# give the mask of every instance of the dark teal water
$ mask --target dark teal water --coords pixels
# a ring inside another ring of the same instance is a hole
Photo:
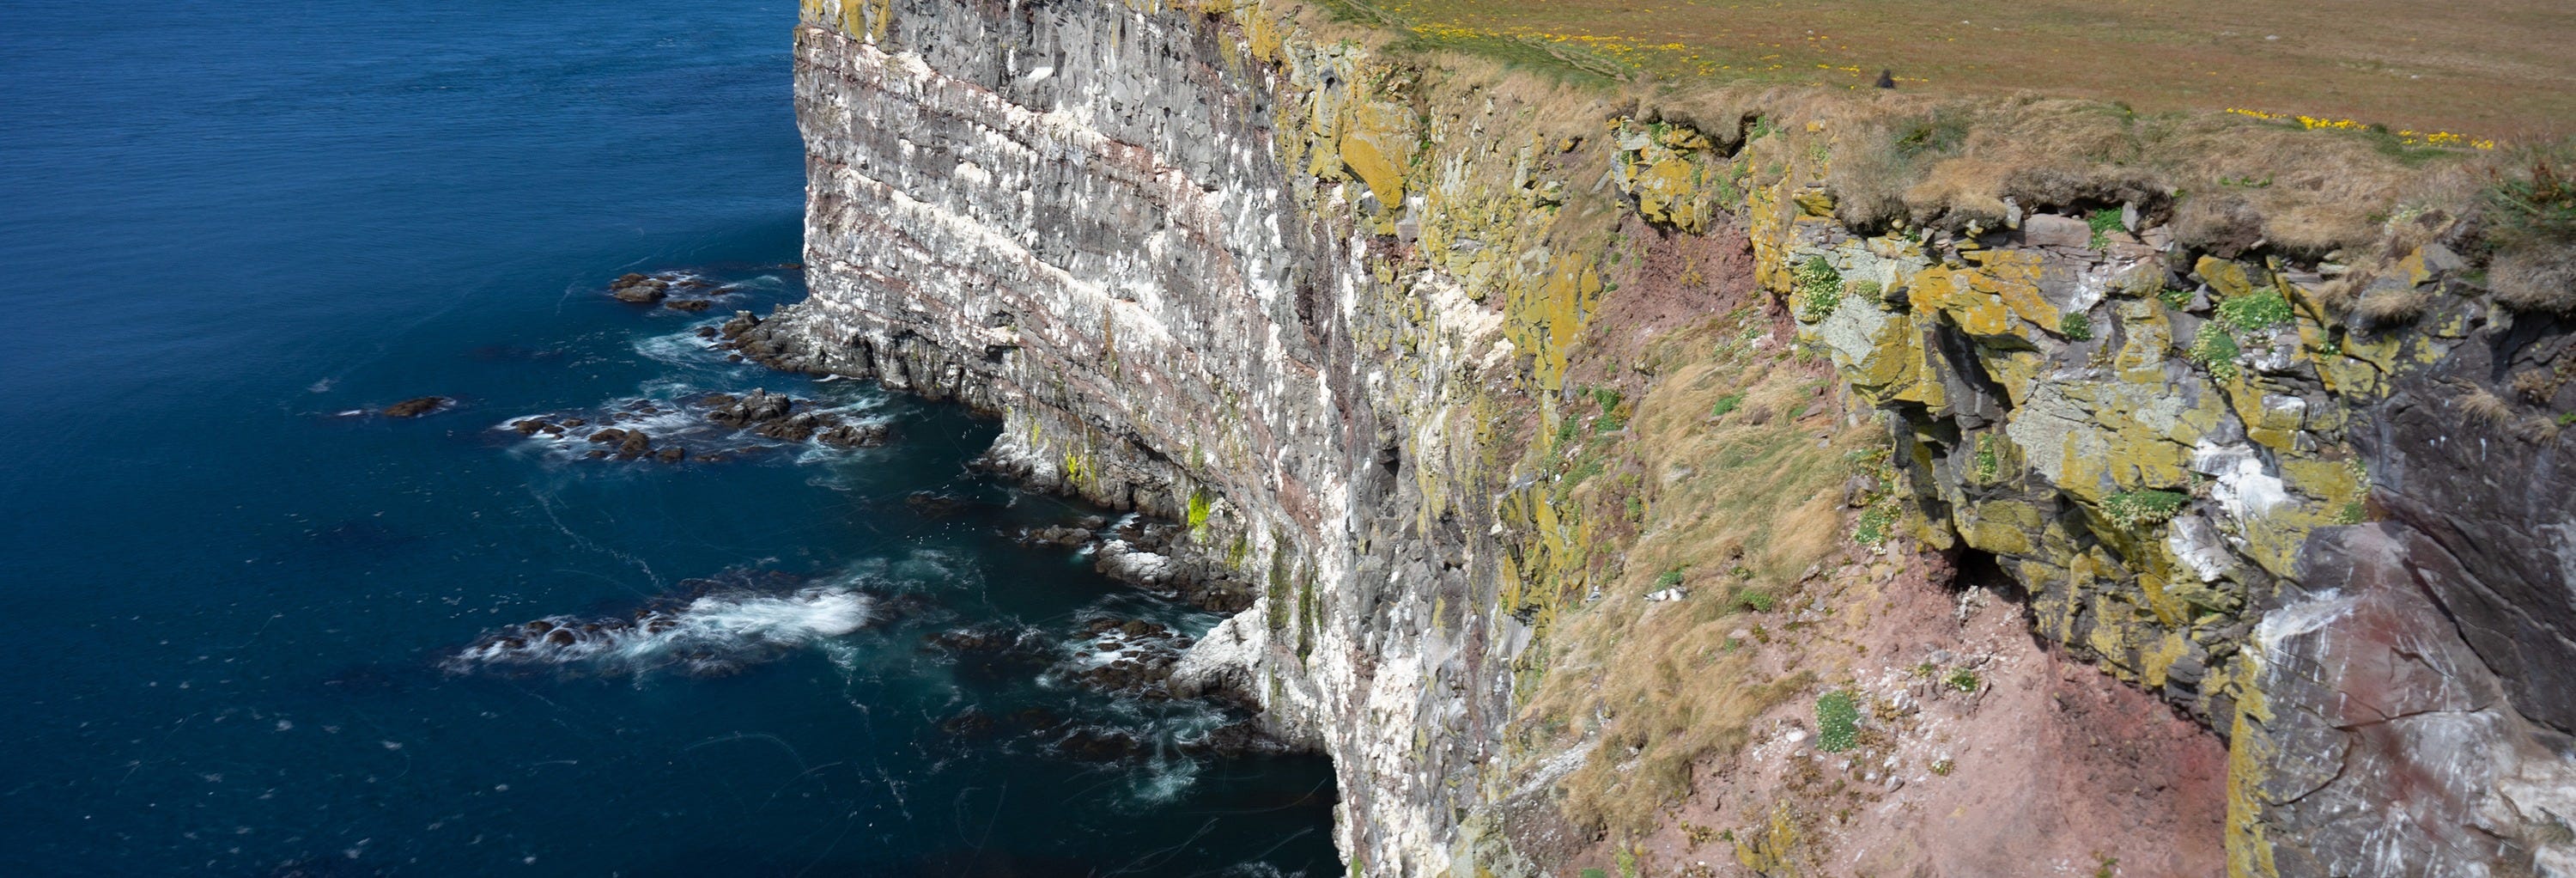
[[[0,874],[1056,875],[1331,874],[1328,771],[1315,758],[1196,756],[1181,744],[1223,718],[1200,706],[1113,699],[1056,683],[1039,664],[962,665],[923,640],[965,624],[1019,622],[1064,645],[1093,618],[1151,618],[1187,628],[1213,619],[1102,581],[1066,550],[1020,548],[1002,532],[1080,513],[967,471],[994,427],[950,409],[728,363],[688,334],[708,319],[608,302],[599,289],[622,271],[689,271],[741,286],[740,308],[796,298],[802,163],[787,96],[792,3],[617,2],[6,4],[0,12],[0,252],[16,328],[0,351],[0,661]],[[582,413],[758,385],[816,399],[895,426],[893,446],[850,452],[713,437],[734,459],[673,465],[583,459],[493,428],[520,415]],[[601,620],[654,607],[688,620],[684,629],[557,661],[499,665],[456,658],[481,637],[527,619]],[[1109,761],[1068,758],[1014,725],[955,735],[942,724],[972,706],[997,717],[1035,706],[1059,726],[1129,731],[1146,752]],[[460,403],[412,421],[347,414],[433,393]],[[964,511],[933,517],[903,502],[915,490],[960,498]]]

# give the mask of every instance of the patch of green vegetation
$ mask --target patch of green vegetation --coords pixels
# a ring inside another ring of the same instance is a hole
[[[1655,584],[1658,589],[1672,588],[1680,585],[1684,580],[1684,573],[1682,569],[1677,567],[1666,571],[1658,576]]]
[[[2117,492],[2104,499],[2103,512],[2119,526],[2134,529],[2164,522],[2180,511],[2189,502],[2189,495],[2177,492],[2151,489]]]
[[[2576,411],[2573,411],[2559,414],[2556,418],[2556,424],[2562,427],[2576,426]]]
[[[1884,286],[1877,280],[1856,280],[1844,283],[1844,298],[1858,298],[1864,301],[1873,302],[1880,300],[1884,292]]]
[[[1569,85],[1593,88],[1614,87],[1634,70],[1632,66],[1601,53],[1560,42],[1488,32],[1475,32],[1456,29],[1436,29],[1428,33],[1417,31],[1392,47],[1401,52],[1451,51],[1488,58],[1509,67],[1531,71]],[[1380,14],[1356,11],[1356,4],[1326,0],[1325,6],[1337,20],[1383,25]]]
[[[1965,693],[1975,693],[1982,685],[1982,679],[1976,672],[1968,668],[1960,667],[1952,670],[1943,680],[1943,684],[1957,691]]]
[[[2172,309],[2179,310],[2186,308],[2192,297],[2192,291],[2173,287],[2165,287],[2156,294],[2156,298]]]
[[[1946,154],[1957,150],[1964,142],[1970,130],[1969,121],[1965,115],[1954,111],[1943,111],[1907,122],[1897,129],[1894,144],[1896,153],[1900,158],[1911,161],[1920,157]]]
[[[1755,612],[1769,612],[1776,604],[1776,599],[1766,591],[1752,588],[1740,588],[1733,595],[1731,604]]]
[[[1722,417],[1736,410],[1740,407],[1746,396],[1744,392],[1739,391],[1720,397],[1715,403],[1712,410],[1712,417]]]
[[[1892,526],[1896,519],[1896,512],[1889,504],[1881,503],[1864,510],[1858,518],[1853,537],[1854,541],[1862,546],[1876,547],[1885,543],[1892,535]]]
[[[1817,256],[1800,265],[1794,272],[1794,282],[1799,301],[1799,320],[1811,323],[1828,319],[1840,304],[1844,291],[1841,274],[1823,256]]]
[[[1818,729],[1818,749],[1827,752],[1843,752],[1854,748],[1856,741],[1859,714],[1857,700],[1848,690],[1834,690],[1818,697],[1815,706]]]
[[[2576,240],[2576,176],[2553,165],[2546,154],[2534,154],[2529,174],[2519,177],[2496,175],[2484,196],[2498,218],[2499,230],[2511,238],[2561,242]]]
[[[1189,532],[1196,536],[1202,536],[1211,513],[1212,503],[1210,495],[1203,489],[1197,489],[1192,491],[1188,501],[1186,516],[1186,524]]]
[[[2242,352],[2233,335],[2220,325],[2212,324],[2202,327],[2189,354],[2191,359],[2203,365],[2213,376],[2221,381],[2233,380],[2238,370],[2235,360]]]
[[[2061,317],[2058,328],[2060,334],[2071,340],[2080,342],[2091,340],[2093,335],[2092,325],[2088,315],[2081,312],[2068,312]]]
[[[2090,248],[2097,250],[2107,247],[2109,234],[2116,231],[2124,231],[2125,227],[2122,221],[2122,210],[2114,208],[2106,208],[2093,211],[2086,219],[2091,231]]]
[[[1611,412],[1617,408],[1624,398],[1622,393],[1615,388],[1601,387],[1592,389],[1590,393],[1597,404],[1605,414]]]
[[[1955,769],[1955,760],[1946,757],[1933,762],[1929,769],[1934,775],[1945,777],[1953,773]]]
[[[2237,332],[2256,333],[2289,323],[2296,317],[2291,305],[2277,290],[2266,289],[2225,299],[2217,306],[2217,318]]]
[[[1568,486],[1578,486],[1588,479],[1601,473],[1607,464],[1597,455],[1587,454],[1577,460],[1567,475]]]
[[[1561,417],[1555,439],[1555,444],[1560,447],[1570,442],[1577,436],[1581,426],[1580,419],[1570,416]]]
[[[1974,457],[1975,477],[1979,483],[1993,482],[2000,474],[2000,456],[1996,446],[1997,441],[1993,433],[1979,435]]]
[[[2339,510],[2335,518],[2335,523],[2341,525],[2354,525],[2363,523],[2366,519],[2366,509],[2364,504],[2358,500],[2345,503]]]

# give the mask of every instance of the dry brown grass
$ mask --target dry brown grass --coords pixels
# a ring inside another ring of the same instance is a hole
[[[2528,247],[2512,249],[2498,255],[2491,270],[2490,282],[2497,299],[2515,310],[2576,315],[2576,248],[2558,247]]]
[[[1551,638],[1557,654],[1524,714],[1528,726],[1565,743],[1597,734],[1597,750],[1563,782],[1567,815],[1589,825],[1626,831],[1651,828],[1666,805],[1690,790],[1694,765],[1745,744],[1750,720],[1813,683],[1796,659],[1734,633],[1784,623],[1802,574],[1845,539],[1840,485],[1856,468],[1850,456],[1875,441],[1872,427],[1841,428],[1816,366],[1798,364],[1777,346],[1756,352],[1749,339],[1769,329],[1767,318],[1749,309],[1658,340],[1649,360],[1675,365],[1635,406],[1630,443],[1643,471],[1648,512],[1620,576],[1596,603],[1569,612]],[[1666,571],[1680,571],[1686,598],[1650,603],[1643,596],[1664,586]],[[1776,607],[1773,613],[1748,612],[1746,593],[1758,592]],[[1736,400],[1729,414],[1713,418],[1720,399]]]
[[[2375,0],[2365,3],[2318,4],[2284,0],[2173,0],[2152,4],[2106,4],[2076,0],[1963,0],[1934,4],[1846,4],[1744,0],[1330,0],[1343,17],[1364,19],[1489,51],[1616,76],[1673,82],[1705,79],[1810,84],[1864,93],[1881,68],[1894,68],[1904,92],[1996,96],[2037,88],[2062,96],[2123,102],[2147,112],[2243,107],[2506,139],[2548,139],[2576,131],[2576,7],[2533,0]]]
[[[2401,246],[2386,233],[2416,230],[2384,222],[2389,215],[2462,215],[2475,207],[2486,172],[2508,162],[2501,154],[2408,150],[2371,135],[2309,130],[2230,115],[2140,115],[2097,102],[2024,96],[2006,99],[1950,100],[1884,94],[1855,99],[1839,93],[1736,85],[1665,91],[1646,105],[1666,118],[1689,117],[1727,121],[1757,114],[1785,122],[1787,155],[1805,154],[1807,140],[1830,140],[1825,180],[1838,197],[1837,217],[1859,229],[1874,229],[1893,218],[1956,229],[1973,220],[1991,228],[2003,221],[2007,197],[2026,210],[2061,210],[2137,203],[2151,223],[2168,223],[2184,245],[2231,256],[2263,246],[2312,257],[2374,243]],[[1804,131],[1807,119],[1822,123],[1821,134]]]
[[[2412,286],[2372,292],[2362,296],[2354,308],[2356,314],[2369,326],[2380,329],[2392,328],[2412,323],[2423,315],[2431,304],[2432,296]]]
[[[2068,88],[2082,79],[2048,78],[2001,88],[1850,90],[1815,85],[1846,74],[1780,60],[1699,72],[1658,68],[1627,49],[1627,78],[1594,75],[1605,38],[1683,32],[1716,21],[1785,19],[1829,42],[1867,30],[1900,29],[1923,15],[1997,21],[2050,17],[2045,7],[1971,0],[1965,14],[1941,7],[1870,7],[1868,12],[1798,4],[1655,7],[1585,0],[1530,6],[1475,0],[1317,0],[1303,20],[1329,34],[1428,59],[1442,75],[1522,91],[1543,124],[1572,130],[1621,111],[1690,125],[1728,147],[1751,118],[1764,117],[1800,142],[1819,136],[1832,142],[1826,170],[1843,222],[1870,231],[1902,219],[1913,225],[1999,224],[2009,196],[2027,210],[2137,203],[2171,226],[2184,245],[2230,257],[2263,246],[2310,258],[2380,240],[2385,216],[2432,206],[2462,216],[2487,171],[2508,152],[2416,147],[2385,131],[2326,129],[2205,111],[2247,101],[2141,101],[2136,93],[2162,94],[2153,78],[2112,77],[2120,89]],[[2576,130],[2576,87],[2536,92],[2539,82],[2576,84],[2576,54],[2548,53],[2547,61],[2513,65],[2525,85],[2461,103],[2427,97],[2422,108],[2482,112],[2527,99],[2560,108],[2547,114],[2514,113],[2515,119],[2550,121],[2522,132],[2535,141]],[[2448,32],[2435,42],[2506,52],[2533,45],[2533,31],[2478,18],[2468,32],[2513,31],[2505,43]],[[2320,82],[2361,76],[2323,40],[2297,44]],[[2171,51],[2145,35],[2141,45],[2095,46],[2080,56],[2114,70],[2135,68],[2139,51]],[[2391,119],[2430,131],[2407,116],[2251,101],[2272,110]],[[2102,38],[2100,22],[2149,15],[2136,9],[2087,10],[2091,24],[2068,45]],[[2332,16],[2340,25],[2407,18],[2388,7]],[[2048,45],[2015,43],[2010,53],[2047,71]],[[2576,15],[2553,15],[2535,25],[2576,35]],[[2260,58],[2231,56],[2231,82],[2243,81]],[[1765,55],[1797,52],[1758,40]],[[2314,19],[2310,13],[2279,9],[2286,20]],[[2285,0],[2254,0],[2259,7],[2290,6]],[[1823,123],[1821,136],[1803,130],[1810,121]],[[1699,54],[1718,50],[1681,38]],[[1585,52],[1572,67],[1555,60]]]
[[[2510,387],[2524,402],[2534,405],[2547,405],[2562,383],[2554,373],[2535,369],[2515,373],[2510,382]]]
[[[2516,418],[2509,403],[2493,393],[2483,388],[2470,388],[2459,397],[2457,403],[2458,408],[2464,416],[2497,429],[2508,429],[2512,427]]]

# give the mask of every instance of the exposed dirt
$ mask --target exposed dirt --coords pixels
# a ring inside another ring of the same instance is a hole
[[[1658,229],[1628,211],[1618,227],[1624,259],[1604,272],[1620,285],[1615,294],[1605,296],[1600,313],[1591,316],[1588,330],[1566,376],[1566,386],[1620,386],[1633,397],[1642,391],[1645,375],[1638,370],[1654,368],[1647,349],[1677,330],[1749,305],[1773,310],[1781,321],[1788,320],[1785,310],[1753,288],[1754,267],[1749,238],[1730,215],[1719,220],[1724,224],[1702,235],[1685,235]],[[1794,324],[1783,322],[1781,338],[1794,331]]]
[[[1767,672],[1814,671],[1828,682],[1760,718],[1750,747],[1700,766],[1691,795],[1655,833],[1631,847],[1637,875],[1849,875],[1960,878],[1996,876],[2199,876],[2223,874],[2221,839],[2225,751],[2217,736],[2178,716],[2153,696],[2034,642],[2022,606],[1981,585],[1951,586],[1955,571],[1939,555],[1859,554],[1809,584],[1803,597],[1772,612],[1745,615],[1745,647],[1759,650]],[[1820,752],[1816,696],[1835,689],[1855,693],[1861,715],[1855,746],[1840,753]],[[1589,867],[1620,874],[1618,850],[1606,838],[1566,865],[1568,878]]]

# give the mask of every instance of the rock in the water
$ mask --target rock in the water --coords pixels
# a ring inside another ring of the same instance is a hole
[[[701,312],[709,309],[713,303],[705,299],[681,299],[664,302],[664,307],[674,310],[686,312]]]
[[[609,291],[611,296],[621,301],[636,304],[655,304],[667,297],[670,285],[667,281],[631,273],[621,277],[610,285]]]
[[[752,428],[752,432],[759,435],[791,442],[802,442],[811,437],[823,424],[823,420],[813,413],[805,412],[790,416],[767,420]]]
[[[817,432],[813,438],[826,445],[843,449],[881,446],[887,443],[891,430],[884,424],[841,424]]]
[[[739,398],[719,394],[708,398],[708,402],[716,407],[706,415],[709,420],[718,424],[740,428],[761,422],[774,420],[787,416],[794,405],[795,400],[782,394],[775,394],[762,389],[756,389]]]
[[[1094,535],[1092,531],[1076,527],[1058,526],[1025,529],[1020,534],[1020,542],[1029,545],[1046,545],[1066,547],[1080,546],[1090,541]]]
[[[440,396],[425,396],[396,403],[381,410],[384,416],[394,418],[410,418],[434,412],[451,403],[451,399]]]

